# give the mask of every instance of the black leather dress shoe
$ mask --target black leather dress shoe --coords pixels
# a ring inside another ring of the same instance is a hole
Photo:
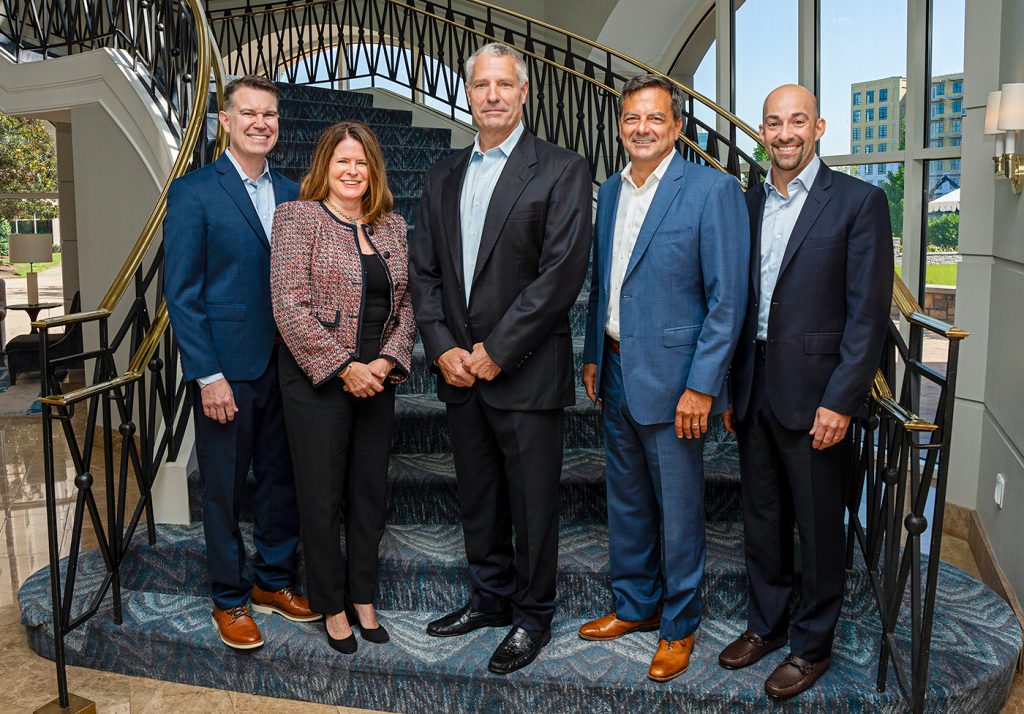
[[[463,635],[483,627],[508,626],[511,622],[512,616],[510,610],[499,613],[487,613],[473,610],[471,604],[467,604],[458,610],[429,623],[427,627],[427,634],[438,637],[445,637]]]
[[[531,663],[537,656],[542,648],[551,640],[550,628],[533,638],[528,631],[521,627],[514,626],[490,658],[488,669],[492,672],[499,674],[508,674],[524,667]]]

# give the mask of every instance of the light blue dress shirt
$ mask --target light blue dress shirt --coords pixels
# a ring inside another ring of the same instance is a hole
[[[511,153],[524,132],[524,126],[521,121],[504,142],[486,152],[481,152],[479,133],[475,139],[473,150],[465,175],[460,200],[460,213],[463,267],[466,302],[468,306],[472,283],[479,251],[482,232],[493,190]]]
[[[265,159],[263,173],[254,181],[246,174],[231,152],[230,147],[225,153],[238,173],[248,193],[266,234],[268,241],[270,241],[276,204],[272,178],[268,163]],[[204,387],[223,378],[222,372],[216,374],[197,378],[200,387]]]
[[[788,199],[781,195],[772,183],[772,168],[763,183],[766,198],[761,228],[760,263],[760,285],[757,340],[766,340],[772,296],[777,282],[780,267],[792,233],[820,167],[820,160],[816,155],[799,175],[788,184]]]

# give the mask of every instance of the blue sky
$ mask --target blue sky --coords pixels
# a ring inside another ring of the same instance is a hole
[[[856,82],[906,74],[906,0],[821,0],[821,112],[828,124],[821,148],[822,154],[840,154],[849,152],[850,85]],[[756,128],[759,121],[763,98],[773,87],[797,80],[797,0],[746,0],[736,13],[737,61],[737,115]],[[934,0],[933,73],[937,75],[963,71],[965,0]],[[709,53],[695,75],[694,88],[710,97],[715,98],[713,51]],[[769,43],[777,49],[767,50]]]

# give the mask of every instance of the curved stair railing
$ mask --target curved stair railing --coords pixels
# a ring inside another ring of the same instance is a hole
[[[596,183],[622,168],[627,160],[617,137],[616,97],[630,75],[657,71],[623,54],[546,23],[476,0],[425,2],[421,0],[285,0],[209,10],[209,34],[228,50],[223,58],[230,74],[254,73],[294,83],[338,85],[354,78],[386,79],[408,89],[412,102],[438,101],[453,119],[468,118],[463,101],[464,58],[480,45],[496,39],[517,46],[526,57],[532,88],[524,114],[528,127],[540,137],[579,152],[588,159]],[[57,375],[74,358],[44,359],[44,416],[48,512],[54,507],[52,422],[62,423],[79,477],[72,545],[63,592],[60,586],[54,512],[48,513],[58,682],[62,706],[68,696],[62,653],[63,637],[95,612],[109,586],[113,593],[115,621],[120,619],[118,565],[145,510],[151,543],[155,537],[148,491],[160,460],[176,455],[189,414],[186,392],[177,375],[177,355],[160,292],[160,246],[143,270],[165,210],[165,189],[142,235],[98,310],[35,322],[43,333],[55,327],[80,322],[98,322],[101,348],[75,357],[97,360],[92,385],[62,395]],[[853,543],[858,543],[870,576],[882,625],[877,684],[885,689],[891,662],[902,697],[914,712],[923,712],[948,467],[959,342],[968,334],[925,315],[898,276],[894,276],[894,302],[909,327],[909,342],[893,325],[872,393],[870,418],[853,427],[859,457],[849,505],[848,562],[853,566]],[[199,136],[205,98],[193,78],[210,76],[210,49],[198,0],[144,0],[116,3],[1,0],[0,37],[20,51],[50,58],[104,46],[130,50],[148,79],[147,89],[166,103],[168,124],[177,132],[186,126],[181,151],[169,181],[203,158]],[[678,146],[685,158],[734,174],[746,186],[762,183],[766,171],[738,145],[740,140],[760,141],[750,127],[697,92],[679,84],[688,98]],[[74,575],[85,509],[89,511],[108,570],[108,583],[86,611],[71,617]],[[102,416],[106,493],[114,493],[113,407],[120,417],[119,502],[108,498],[106,530],[91,490],[90,462],[98,416]],[[946,338],[948,359],[945,375],[918,360],[925,331]],[[940,395],[934,423],[916,416],[921,379],[937,385]],[[110,340],[108,323],[113,310],[132,284],[136,287],[128,318]],[[70,422],[75,403],[89,402],[84,445],[79,446]],[[143,495],[125,528],[125,489],[131,469]],[[115,370],[113,356],[120,344],[131,344],[132,360],[123,374]],[[931,516],[930,558],[924,567],[921,542]],[[896,636],[897,624],[909,616],[909,639]],[[161,304],[150,321],[147,306],[152,292]],[[928,509],[928,491],[935,486],[934,508]],[[714,126],[700,119],[699,112],[714,116]],[[857,516],[865,499],[867,518]]]
[[[625,81],[642,72],[662,73],[625,55],[554,26],[477,0],[429,2],[418,0],[335,0],[247,2],[241,6],[209,8],[209,18],[220,47],[225,48],[225,65],[231,74],[258,74],[288,82],[332,85],[357,78],[386,79],[409,89],[413,102],[430,98],[440,103],[452,118],[467,118],[464,108],[464,60],[480,45],[497,39],[517,47],[526,59],[531,86],[524,113],[524,121],[533,134],[587,157],[596,182],[624,168],[626,157],[618,139],[616,100]],[[766,171],[738,144],[741,137],[757,145],[759,136],[738,118],[699,93],[667,77],[687,95],[679,148],[686,159],[725,170],[749,184],[762,182]],[[699,118],[698,113],[716,117],[714,125]],[[719,122],[729,128],[723,132],[716,127]]]
[[[32,322],[40,332],[41,393],[45,488],[58,700],[61,709],[69,706],[63,638],[94,616],[109,595],[116,624],[121,624],[120,568],[143,516],[150,545],[156,538],[151,489],[159,464],[177,457],[190,413],[189,395],[177,368],[177,352],[161,291],[162,245],[156,240],[166,211],[166,193],[172,180],[203,163],[210,150],[224,149],[226,139],[219,130],[214,148],[206,145],[206,111],[212,70],[219,97],[221,67],[201,5],[195,0],[142,0],[138,2],[2,0],[0,19],[0,49],[6,49],[16,62],[47,60],[104,48],[127,51],[142,84],[160,108],[166,125],[180,141],[178,154],[157,202],[130,253],[96,309]],[[71,540],[66,569],[60,564],[55,469],[54,425],[60,426],[76,472]],[[85,518],[92,528],[107,571],[102,585],[85,603],[74,598]],[[73,355],[51,358],[47,353],[50,330],[79,328],[95,325],[98,346]],[[93,363],[90,384],[65,393],[62,384],[69,369],[87,362]],[[101,469],[103,508],[98,504],[93,469]],[[136,484],[140,496],[129,511],[128,482]],[[75,423],[75,406],[86,408],[84,423]],[[117,368],[117,355],[130,354],[126,370]],[[115,310],[128,312],[118,324]]]

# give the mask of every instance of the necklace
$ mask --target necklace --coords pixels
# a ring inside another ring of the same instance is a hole
[[[361,215],[354,217],[349,215],[336,204],[328,194],[326,201],[329,205],[340,217],[345,219],[352,223],[358,223],[362,217]]]

